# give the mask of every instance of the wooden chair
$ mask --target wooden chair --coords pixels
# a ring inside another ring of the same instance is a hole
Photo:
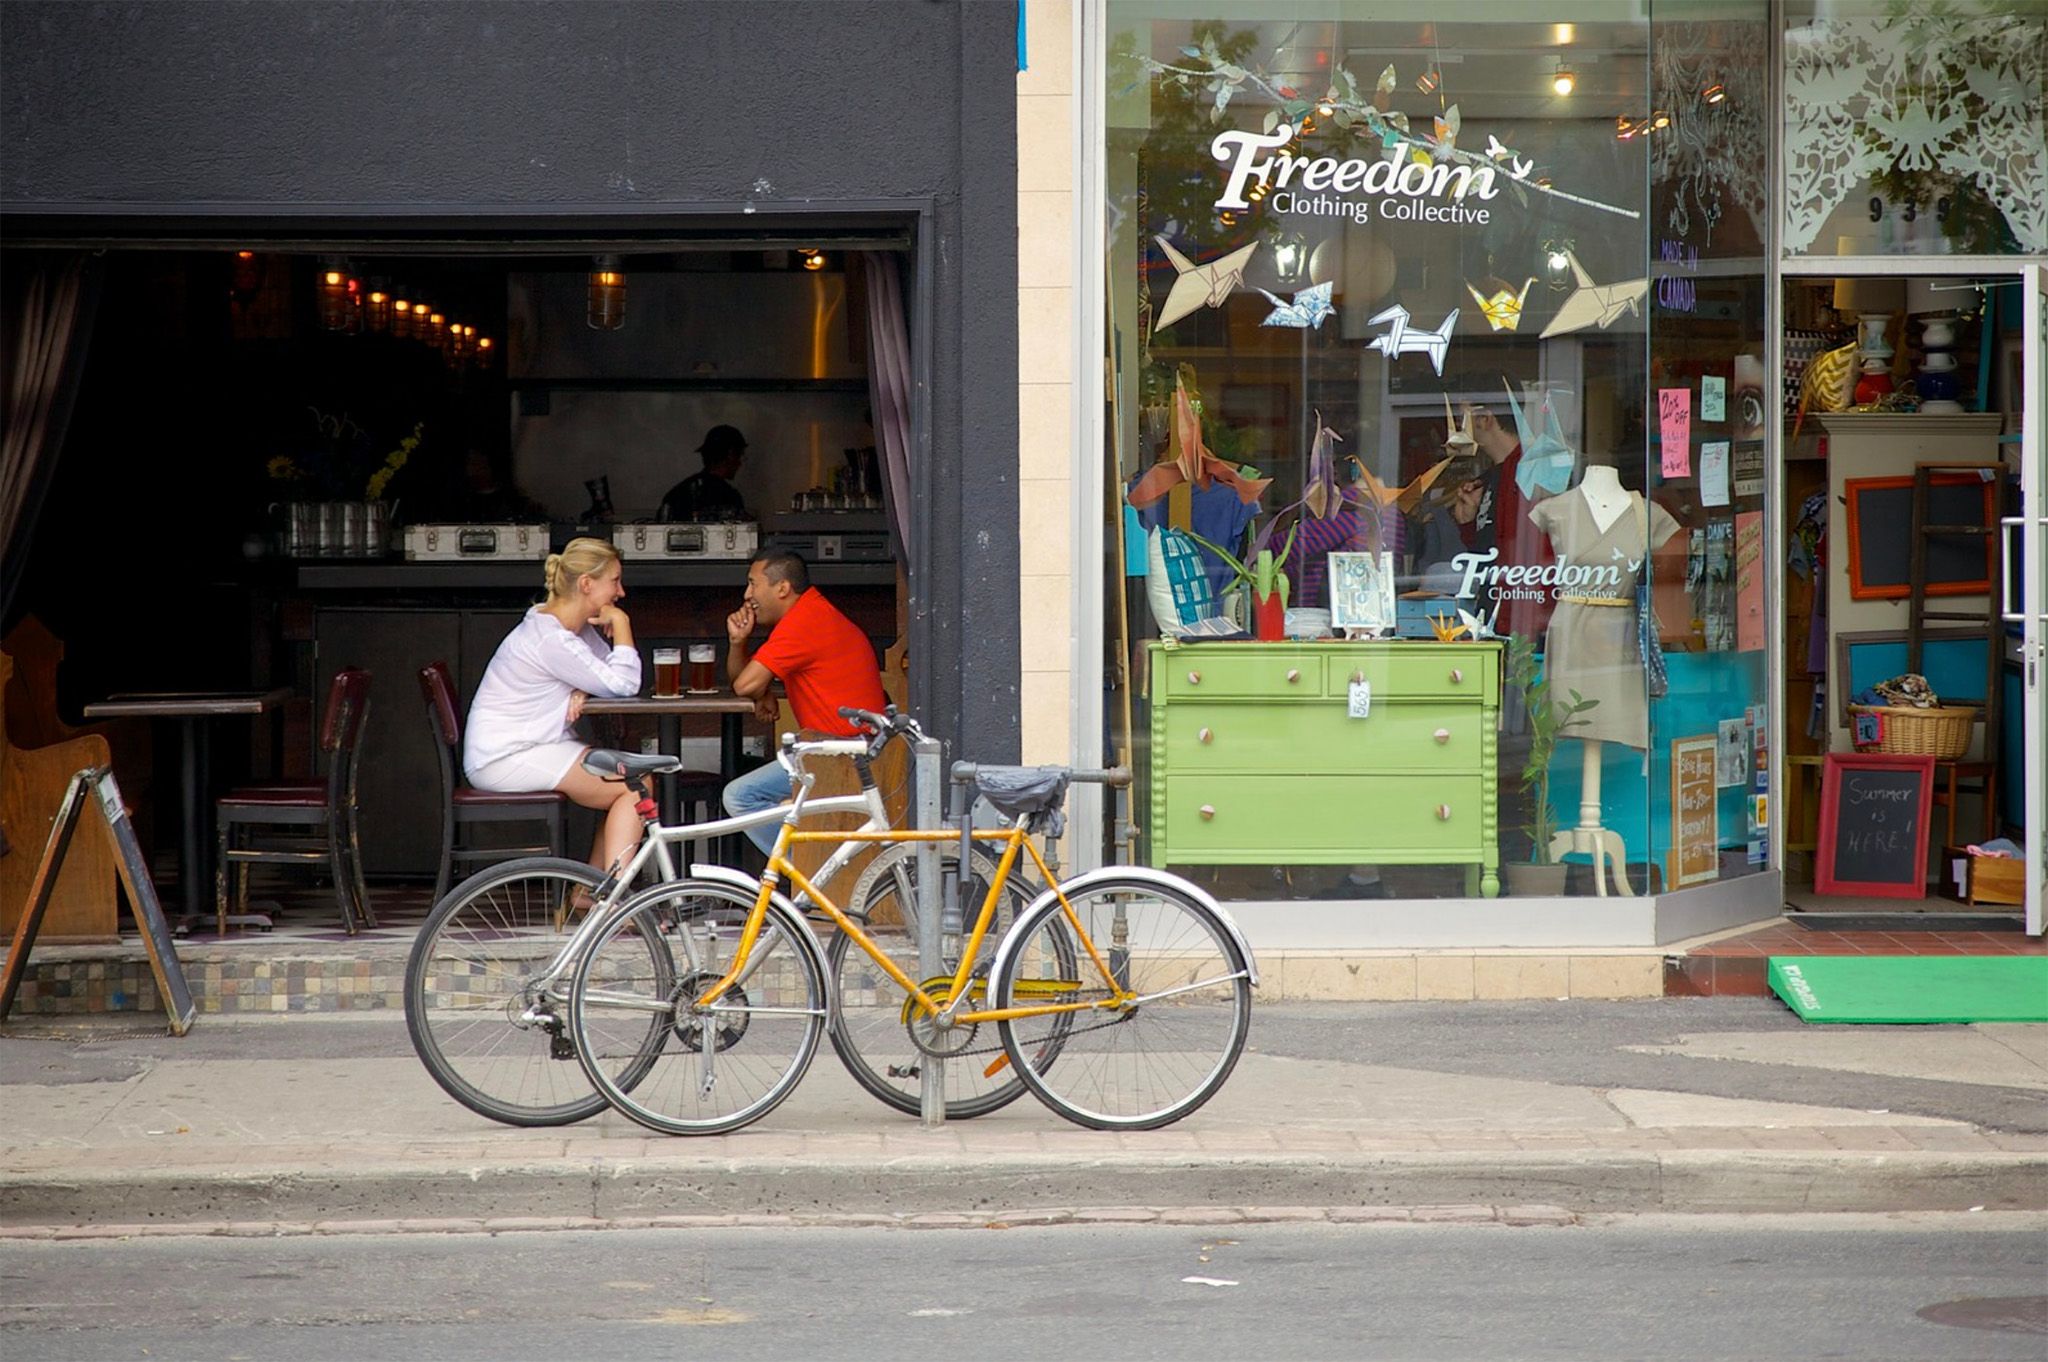
[[[86,734],[35,747],[16,746],[7,719],[18,694],[8,684],[16,669],[12,657],[0,651],[0,934],[14,932],[67,785],[79,770],[112,763],[108,740],[100,734]],[[116,870],[111,840],[84,829],[75,834],[56,884],[38,939],[49,943],[110,943],[118,940]]]
[[[909,817],[909,779],[910,755],[904,742],[892,742],[872,766],[893,826],[905,826]],[[857,794],[861,788],[851,759],[840,757],[812,758],[806,765],[816,776],[813,797]],[[901,709],[907,695],[907,642],[892,647],[885,656],[881,674],[885,695]],[[880,850],[870,849],[857,853],[825,892],[844,907],[846,894]],[[836,848],[827,843],[793,846],[789,859],[807,876],[815,875]],[[802,826],[807,831],[850,831],[862,825],[863,815],[847,814],[807,818]],[[780,733],[798,730],[793,712],[785,698],[780,705],[777,726],[769,741],[778,743]]]
[[[364,926],[376,926],[363,879],[357,829],[357,778],[363,729],[369,704],[370,673],[356,668],[341,668],[332,678],[322,724],[321,748],[329,766],[325,779],[277,782],[239,787],[217,800],[218,842],[216,893],[219,932],[225,935],[229,913],[229,878],[234,875],[236,910],[246,913],[250,864],[324,865],[331,876],[346,931],[353,936]]]
[[[562,792],[500,793],[474,789],[461,780],[461,726],[454,689],[446,663],[439,660],[421,669],[418,676],[429,727],[434,736],[442,780],[442,848],[434,894],[436,903],[449,891],[454,864],[489,863],[518,856],[547,854],[559,857],[564,854],[564,819],[569,800]],[[546,841],[536,845],[476,847],[463,843],[462,829],[504,823],[542,824]]]
[[[0,641],[0,646],[15,662],[14,674],[6,683],[5,728],[8,739],[21,749],[50,747],[91,733],[105,738],[123,799],[131,807],[131,818],[144,845],[150,845],[152,828],[153,737],[149,721],[126,719],[75,725],[65,722],[58,710],[59,677],[67,646],[34,615],[26,615]]]

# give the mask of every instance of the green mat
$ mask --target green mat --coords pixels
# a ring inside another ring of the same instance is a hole
[[[1896,1023],[2048,1022],[2048,956],[1770,956],[1767,979],[1772,990],[1805,1021],[1836,1023]]]

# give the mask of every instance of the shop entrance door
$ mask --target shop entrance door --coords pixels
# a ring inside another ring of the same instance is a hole
[[[2021,703],[2024,740],[2027,869],[2025,927],[2030,936],[2043,934],[2044,900],[2048,900],[2048,803],[2048,267],[2033,265],[2023,271],[2021,280],[2024,305],[2021,449],[2022,514],[2006,522],[2009,554],[2016,550],[2017,571],[2008,573],[2004,620],[2021,625]],[[2012,580],[2018,578],[2018,599],[2013,599]]]

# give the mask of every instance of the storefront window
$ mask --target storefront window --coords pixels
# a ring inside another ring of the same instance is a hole
[[[1566,5],[1548,22],[1503,23],[1484,5],[1321,5],[1316,19],[1113,0],[1109,10],[1107,220],[1112,399],[1105,456],[1122,516],[1105,606],[1107,656],[1127,662],[1131,704],[1111,706],[1114,745],[1138,753],[1147,854],[1238,898],[1392,898],[1657,892],[1762,864],[1751,783],[1764,703],[1760,543],[1742,539],[1761,524],[1765,8],[1760,1],[1686,6],[1682,25],[1613,5]],[[1680,738],[1708,738],[1705,770]]]
[[[2037,0],[1828,0],[1788,0],[1784,41],[1785,153],[1784,247],[1789,255],[2000,254],[2048,252],[2048,94],[2048,17]]]

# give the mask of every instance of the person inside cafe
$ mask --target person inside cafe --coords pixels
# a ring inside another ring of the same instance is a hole
[[[1470,553],[1482,554],[1495,544],[1494,526],[1480,524],[1480,510],[1488,490],[1485,472],[1476,457],[1454,458],[1435,482],[1419,518],[1420,534],[1414,564],[1422,588],[1440,595],[1455,595],[1464,573],[1454,562],[1459,554]]]
[[[605,812],[590,860],[601,870],[628,852],[641,836],[642,824],[635,807],[641,792],[631,784],[605,780],[582,769],[581,760],[590,747],[572,731],[590,694],[625,698],[639,693],[642,669],[628,616],[617,603],[624,598],[619,552],[606,540],[579,537],[544,561],[545,601],[531,608],[496,650],[472,702],[464,739],[464,771],[474,788],[503,793],[562,792],[579,805]]]
[[[858,731],[838,714],[841,706],[881,711],[887,703],[873,646],[867,636],[809,584],[807,565],[799,554],[780,548],[758,552],[750,562],[742,607],[728,616],[728,671],[735,694],[755,701],[757,715],[772,722],[778,712],[770,685],[780,679],[800,728],[834,737],[854,737]],[[774,760],[726,785],[722,800],[729,815],[738,816],[786,803],[792,792],[790,774]],[[764,854],[772,851],[777,829],[773,823],[747,829],[747,835]],[[759,625],[769,626],[768,638],[750,654],[750,640]]]
[[[721,424],[711,427],[697,450],[703,461],[703,469],[673,486],[664,497],[657,518],[673,522],[743,520],[751,518],[732,479],[737,476],[748,442],[735,426]]]

